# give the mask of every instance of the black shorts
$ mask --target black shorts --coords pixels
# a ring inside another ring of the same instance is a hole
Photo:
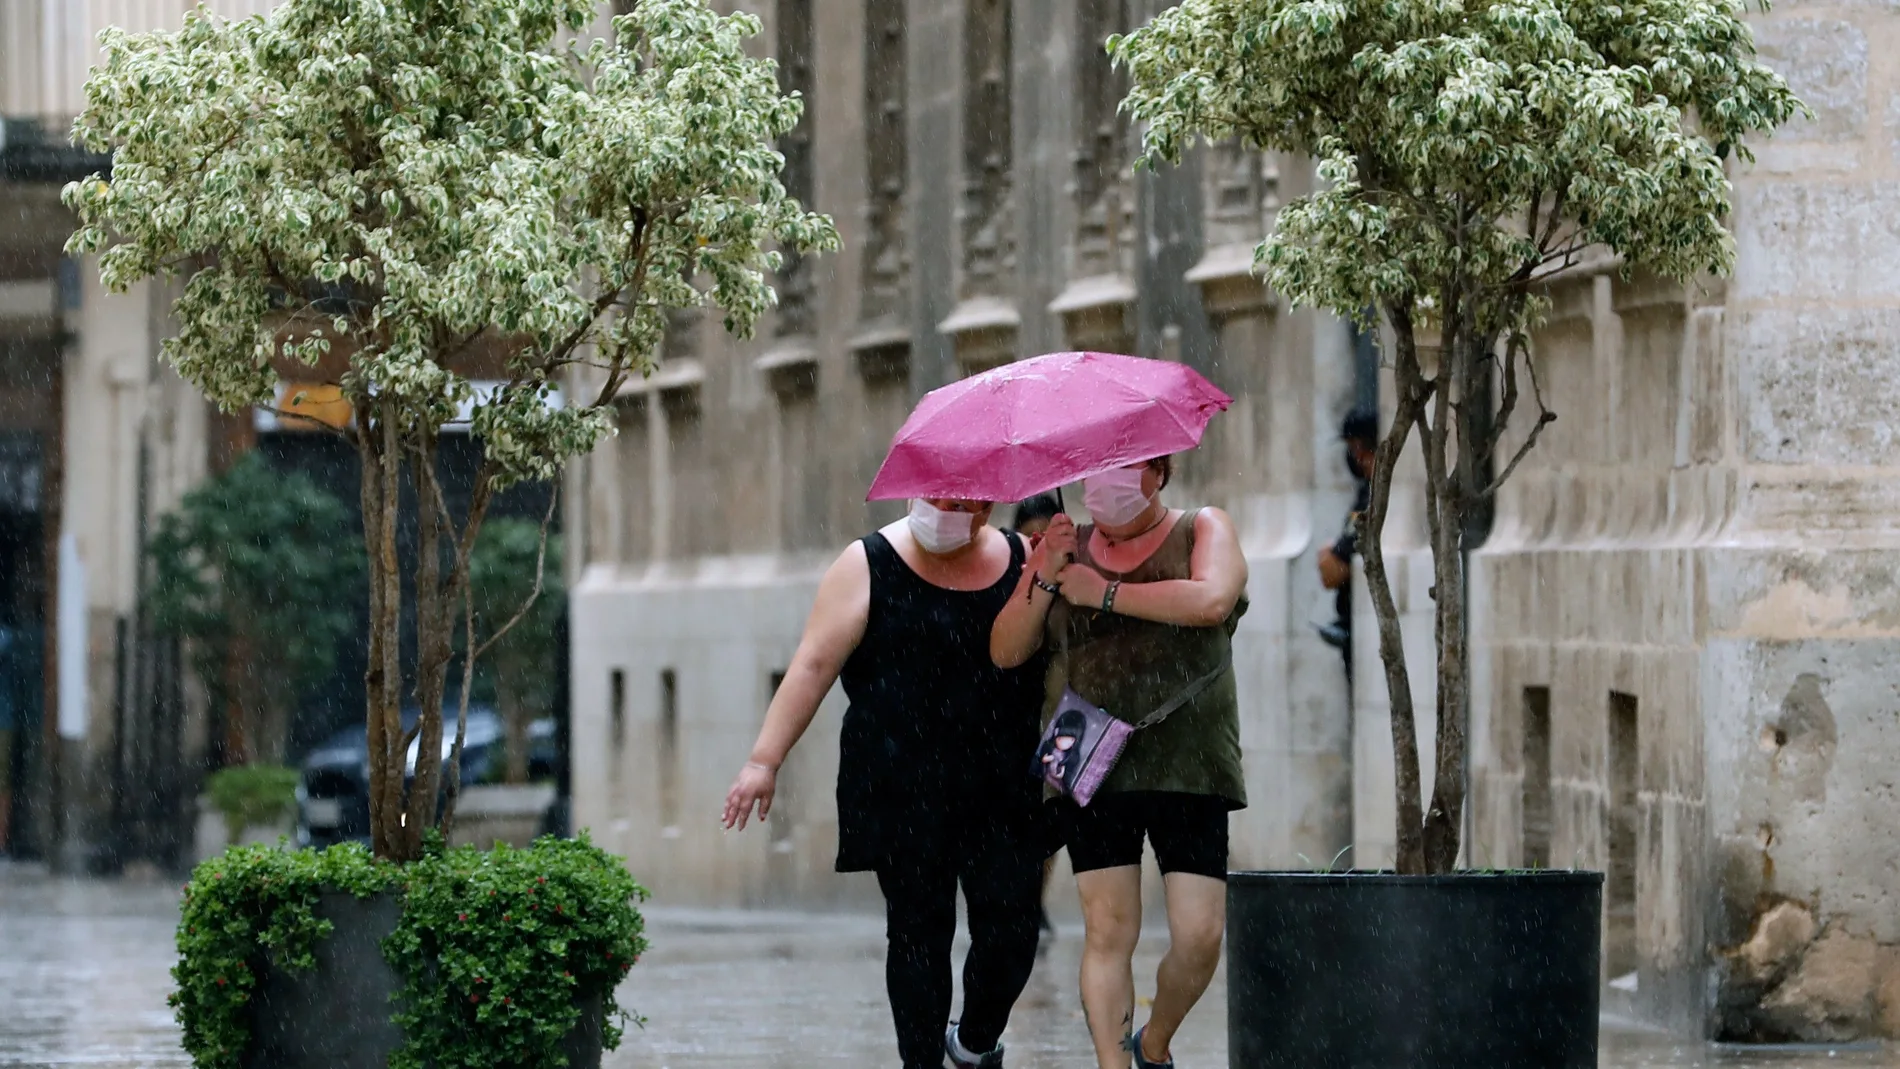
[[[1162,873],[1186,873],[1226,880],[1229,850],[1228,817],[1231,807],[1224,798],[1177,792],[1134,792],[1099,793],[1086,808],[1063,801],[1065,838],[1072,868],[1076,873],[1141,864],[1144,838],[1152,844]]]

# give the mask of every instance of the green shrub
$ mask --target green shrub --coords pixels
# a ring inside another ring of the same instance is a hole
[[[224,818],[230,845],[236,845],[247,828],[275,824],[290,813],[295,805],[299,774],[296,769],[276,765],[248,764],[225,768],[211,775],[207,782],[207,792],[213,805]]]
[[[392,1018],[404,1029],[404,1044],[391,1061],[392,1069],[452,1066],[462,1069],[552,1069],[561,1064],[561,1040],[578,1021],[581,1001],[598,994],[604,1003],[606,1049],[618,1046],[624,1014],[613,991],[647,946],[636,904],[647,895],[617,858],[581,839],[542,838],[527,849],[444,849],[434,834],[422,859],[403,865],[374,860],[362,846],[348,843],[320,851],[282,851],[261,847],[236,848],[199,866],[185,889],[171,1002],[183,1033],[183,1043],[198,1069],[236,1069],[250,1038],[247,1008],[256,988],[258,962],[297,972],[314,968],[314,948],[333,928],[314,913],[322,891],[344,891],[362,899],[386,892],[401,896],[401,918],[382,950],[401,981]]]

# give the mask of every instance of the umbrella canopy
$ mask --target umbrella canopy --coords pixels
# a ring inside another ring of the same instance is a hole
[[[1212,415],[1230,406],[1232,399],[1191,368],[1171,362],[1097,352],[1063,352],[1012,363],[945,386],[926,395],[898,433],[866,499],[925,498],[1014,501],[1123,466],[1195,447]]]

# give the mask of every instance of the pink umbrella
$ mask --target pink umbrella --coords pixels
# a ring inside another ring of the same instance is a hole
[[[898,433],[866,499],[873,500],[931,497],[992,501],[1015,501],[1122,466],[1195,447],[1212,415],[1230,406],[1232,399],[1192,369],[1178,363],[1096,352],[1062,352],[1008,364],[937,389],[924,397]]]

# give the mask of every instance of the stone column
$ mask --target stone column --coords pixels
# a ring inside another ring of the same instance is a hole
[[[865,238],[859,265],[859,302],[856,327],[848,343],[866,411],[854,466],[862,484],[867,486],[883,459],[891,437],[908,413],[912,372],[914,290],[912,276],[909,126],[911,117],[908,64],[909,30],[902,0],[867,0],[864,11],[862,111],[865,188],[862,211]],[[873,526],[894,519],[902,503],[879,502],[869,506]]]
[[[1074,219],[1068,242],[1067,287],[1049,304],[1048,312],[1060,317],[1066,345],[1072,349],[1132,353],[1136,346],[1136,203],[1132,164],[1137,144],[1130,124],[1118,111],[1127,78],[1113,68],[1103,46],[1108,36],[1134,26],[1133,0],[1086,0],[1075,5],[1075,43],[1069,188]]]
[[[962,156],[957,221],[956,305],[936,329],[952,342],[957,374],[971,374],[1015,360],[1022,319],[1014,298],[1017,262],[1015,196],[1012,168],[1012,24],[1010,0],[966,0],[962,46]]]

